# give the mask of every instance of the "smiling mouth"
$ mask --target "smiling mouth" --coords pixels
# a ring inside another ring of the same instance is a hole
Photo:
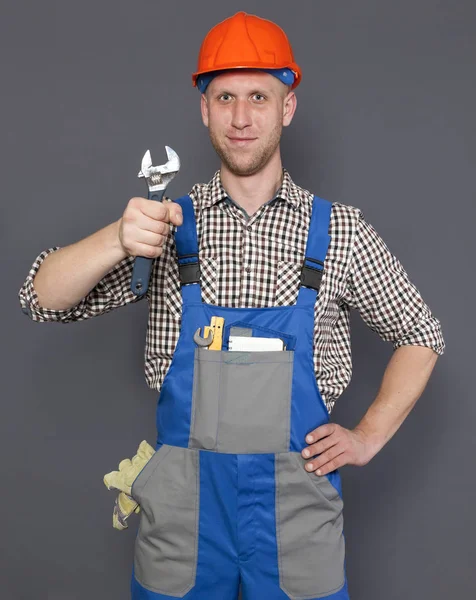
[[[249,142],[255,141],[258,138],[243,138],[231,137],[227,136],[230,141],[234,143]]]

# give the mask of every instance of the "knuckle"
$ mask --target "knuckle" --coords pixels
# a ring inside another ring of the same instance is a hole
[[[159,221],[163,222],[167,222],[168,218],[168,211],[166,207],[161,202],[159,203],[155,202],[155,211],[156,217]]]
[[[159,233],[163,236],[167,235],[169,232],[169,230],[170,228],[168,223],[164,221],[161,221],[159,225]]]
[[[139,197],[133,197],[129,200],[128,205],[128,207],[137,208],[139,207],[144,199]]]
[[[312,455],[321,454],[319,453],[323,451],[321,444],[317,443],[309,447],[311,454]]]

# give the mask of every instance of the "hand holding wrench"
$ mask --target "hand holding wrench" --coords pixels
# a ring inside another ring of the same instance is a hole
[[[158,166],[152,166],[150,151],[147,150],[142,160],[141,170],[137,177],[145,177],[148,187],[148,200],[162,201],[163,196],[167,186],[179,171],[180,167],[180,161],[178,155],[172,148],[165,146],[167,154],[169,160],[166,164]],[[135,294],[141,296],[147,292],[152,267],[153,259],[140,256],[136,256],[134,263],[131,284],[131,291]]]

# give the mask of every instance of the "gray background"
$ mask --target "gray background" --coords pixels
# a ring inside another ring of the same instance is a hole
[[[130,197],[145,194],[145,183],[136,177],[144,151],[150,147],[154,159],[165,157],[165,143],[177,150],[184,166],[169,190],[171,197],[187,193],[195,181],[208,181],[219,165],[199,116],[199,93],[190,86],[199,46],[210,26],[242,9],[276,21],[287,31],[303,73],[295,119],[283,136],[283,161],[297,183],[328,199],[358,206],[398,257],[442,325],[447,346],[421,399],[396,435],[365,468],[342,468],[346,513],[347,568],[352,600],[442,599],[474,596],[474,418],[474,212],[476,6],[473,0],[454,2],[422,0],[340,2],[308,1],[221,2],[216,0],[160,2],[151,0],[3,2],[0,26],[2,66],[1,155],[2,184],[1,255],[6,286],[2,299],[2,350],[3,412],[0,435],[2,465],[0,586],[3,599],[94,600],[127,600],[137,516],[127,531],[118,533],[111,524],[114,493],[106,490],[101,478],[123,458],[133,454],[142,438],[155,443],[156,393],[146,386],[142,367],[148,304],[144,302],[71,326],[32,323],[20,310],[17,293],[35,256],[46,247],[71,244],[120,217]],[[331,419],[347,427],[354,427],[375,395],[392,350],[352,312],[354,372],[351,384],[338,401]]]

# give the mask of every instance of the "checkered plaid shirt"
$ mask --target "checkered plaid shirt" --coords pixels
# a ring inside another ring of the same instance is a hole
[[[315,376],[323,399],[330,414],[336,400],[348,385],[352,372],[350,332],[350,308],[357,309],[365,323],[383,339],[392,343],[394,349],[404,345],[428,346],[441,356],[445,348],[440,323],[434,316],[398,260],[390,251],[375,229],[365,220],[362,211],[352,206],[333,202],[329,234],[331,238],[318,297],[315,304],[314,357]],[[208,303],[233,307],[264,307],[294,304],[297,299],[312,207],[312,194],[294,183],[287,171],[283,168],[283,183],[276,196],[250,216],[229,197],[222,185],[219,170],[208,184],[196,184],[190,192],[195,211],[200,255],[202,300]],[[174,236],[175,226],[171,226],[171,233],[164,244],[163,253],[155,262],[147,295],[139,298],[129,291],[134,257],[127,257],[119,263],[74,307],[64,310],[54,310],[40,307],[34,287],[34,277],[45,257],[60,248],[56,246],[44,251],[36,258],[19,293],[19,299],[24,311],[36,322],[54,321],[67,323],[97,316],[147,297],[149,308],[145,353],[145,376],[149,387],[159,390],[171,362],[179,335],[182,302]]]

